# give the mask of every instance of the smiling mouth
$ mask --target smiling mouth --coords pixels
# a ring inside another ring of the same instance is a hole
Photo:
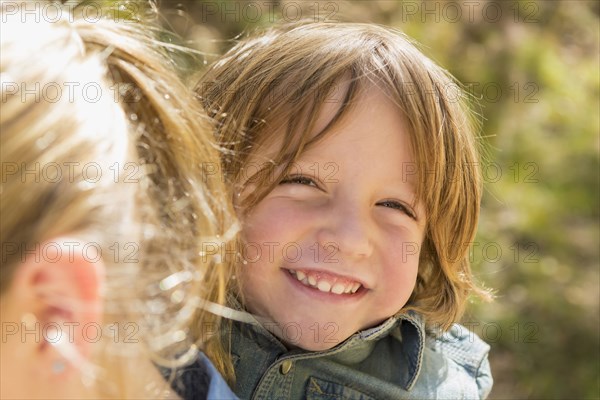
[[[339,277],[335,277],[332,275],[324,273],[312,271],[290,270],[287,272],[305,286],[327,293],[330,293],[338,295],[347,294],[354,294],[362,287],[361,283],[345,278]]]

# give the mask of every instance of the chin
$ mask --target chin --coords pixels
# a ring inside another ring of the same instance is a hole
[[[290,322],[278,325],[286,328],[278,332],[273,332],[288,347],[298,348],[309,351],[325,351],[333,348],[347,339],[352,335],[353,331],[339,332],[338,324],[331,322],[321,324],[312,320],[311,323],[296,323]]]

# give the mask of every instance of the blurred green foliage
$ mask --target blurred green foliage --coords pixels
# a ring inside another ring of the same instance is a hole
[[[461,81],[474,100],[474,107],[482,122],[481,140],[487,154],[483,169],[486,186],[478,236],[471,251],[474,271],[480,280],[497,292],[496,302],[489,304],[474,304],[464,322],[492,345],[491,361],[496,383],[491,398],[514,398],[559,399],[600,398],[599,220],[600,46],[600,1],[473,1],[460,3],[440,1],[188,1],[159,2],[165,17],[164,24],[177,32],[189,45],[203,52],[200,65],[209,62],[232,45],[237,37],[282,19],[293,21],[300,17],[324,20],[348,20],[383,24],[399,28],[419,42],[423,51],[446,68]],[[188,60],[187,68],[196,69]]]

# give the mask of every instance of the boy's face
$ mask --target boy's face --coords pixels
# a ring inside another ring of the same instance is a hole
[[[356,332],[376,325],[394,314],[405,305],[415,286],[426,217],[423,205],[414,203],[416,178],[408,133],[398,108],[379,90],[372,86],[359,96],[359,102],[323,139],[304,152],[288,176],[243,218],[243,235],[245,243],[242,253],[246,260],[241,272],[242,288],[247,308],[253,313],[274,322],[264,324],[287,344],[310,350],[330,349]],[[316,131],[330,120],[339,105],[326,104],[317,121]],[[257,155],[263,160],[274,155],[278,147],[274,145],[272,151]]]

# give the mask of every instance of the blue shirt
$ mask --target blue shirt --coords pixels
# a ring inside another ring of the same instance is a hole
[[[176,371],[174,380],[171,383],[172,388],[184,399],[189,400],[238,400],[238,398],[231,390],[223,378],[205,355],[200,353],[198,359],[191,365]],[[167,377],[171,371],[163,370],[164,375]]]

